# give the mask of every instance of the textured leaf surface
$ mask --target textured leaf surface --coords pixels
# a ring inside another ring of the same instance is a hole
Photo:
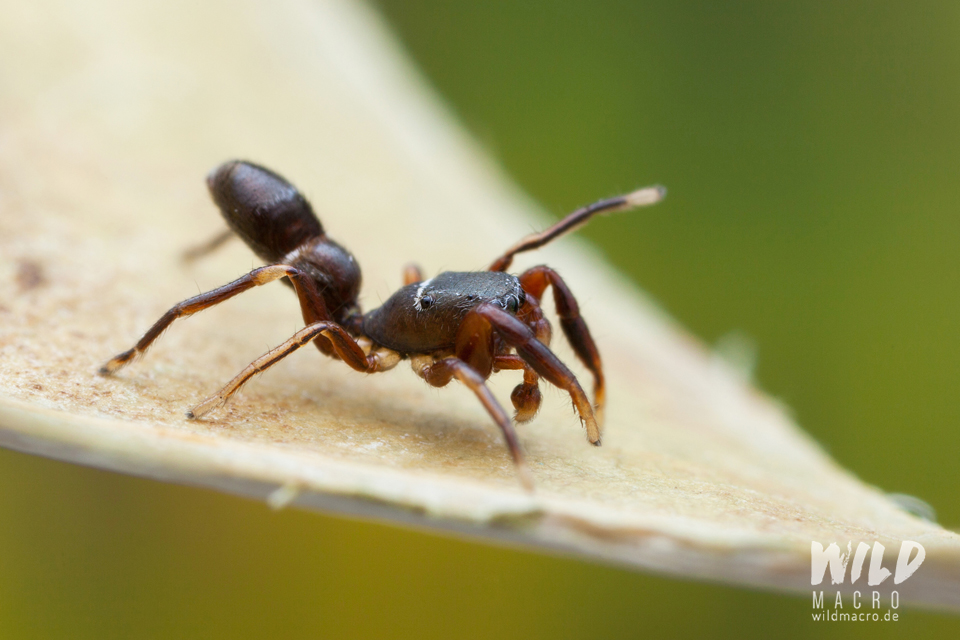
[[[100,0],[83,4],[5,3],[0,40],[0,443],[15,449],[169,481],[209,486],[258,498],[448,530],[689,576],[797,591],[810,588],[810,542],[880,541],[895,553],[902,539],[920,541],[928,553],[919,573],[898,588],[905,602],[960,608],[960,536],[914,517],[840,468],[792,423],[782,408],[747,385],[573,239],[516,264],[551,263],[576,291],[605,360],[610,387],[604,447],[589,447],[566,398],[548,390],[540,417],[519,429],[538,487],[533,496],[521,490],[499,433],[471,394],[460,386],[432,390],[405,368],[365,377],[306,348],[249,385],[242,396],[205,421],[187,421],[183,412],[302,325],[294,297],[280,284],[258,289],[173,326],[146,358],[108,379],[94,373],[103,360],[130,346],[160,314],[180,299],[225,283],[258,264],[238,241],[198,264],[183,265],[179,253],[223,228],[203,184],[205,172],[231,156],[253,159],[285,174],[309,196],[331,235],[354,251],[365,271],[364,306],[371,309],[399,286],[402,265],[417,260],[427,273],[480,268],[543,219],[457,128],[404,60],[372,13],[349,2],[220,3],[144,6]],[[518,376],[507,371],[491,383],[504,403]],[[669,215],[669,203],[629,215]],[[570,363],[574,357],[557,337],[557,352]]]

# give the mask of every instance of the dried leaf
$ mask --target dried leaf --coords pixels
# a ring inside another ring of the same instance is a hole
[[[547,391],[543,412],[520,432],[538,487],[533,496],[521,490],[499,433],[469,391],[455,385],[436,391],[402,368],[383,375],[364,376],[306,349],[248,386],[244,395],[205,421],[186,421],[184,411],[220,386],[256,356],[290,336],[302,322],[293,296],[279,284],[259,289],[173,326],[146,358],[110,379],[95,374],[102,361],[129,346],[172,303],[235,278],[257,264],[237,241],[198,263],[181,263],[180,253],[223,229],[202,183],[206,171],[231,156],[252,158],[282,172],[310,196],[331,235],[354,251],[365,271],[364,304],[370,309],[399,285],[402,265],[417,260],[427,271],[480,268],[543,219],[450,120],[367,8],[350,2],[196,3],[178,13],[154,6],[99,0],[83,4],[5,3],[0,37],[0,349],[0,444],[23,451],[169,481],[214,487],[271,501],[435,528],[693,577],[797,591],[809,589],[811,542],[879,541],[895,552],[905,539],[923,543],[927,558],[915,576],[897,587],[903,600],[940,608],[960,608],[960,536],[913,516],[833,463],[774,403],[754,390],[573,239],[526,259],[549,262],[567,277],[601,346],[611,387],[604,447],[589,447],[566,398]],[[505,400],[517,377],[507,372],[493,378],[494,391]],[[668,206],[638,215],[667,215]],[[561,358],[574,360],[557,339]]]

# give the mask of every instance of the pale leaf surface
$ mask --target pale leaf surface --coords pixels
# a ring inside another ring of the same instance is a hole
[[[538,488],[533,496],[521,490],[500,435],[470,392],[455,384],[441,391],[427,386],[405,367],[367,377],[306,348],[249,385],[243,395],[206,421],[188,422],[183,412],[231,378],[240,368],[302,326],[295,298],[277,283],[175,324],[147,356],[110,379],[95,374],[102,361],[128,347],[174,302],[225,283],[258,264],[238,241],[199,263],[183,265],[179,253],[224,228],[202,182],[207,170],[232,157],[252,158],[286,175],[310,197],[331,235],[355,252],[365,272],[364,306],[371,309],[399,286],[402,265],[417,260],[427,273],[481,268],[522,235],[546,222],[460,130],[405,60],[372,11],[353,2],[220,2],[151,4],[100,1],[4,3],[0,42],[0,442],[11,448],[133,474],[204,486],[275,501],[493,538],[687,576],[797,591],[810,589],[810,542],[882,541],[894,555],[903,539],[921,542],[928,555],[917,575],[898,587],[904,600],[935,607],[960,608],[960,536],[908,514],[840,468],[790,420],[784,409],[747,385],[573,238],[517,262],[516,269],[546,261],[566,276],[599,343],[610,383],[604,447],[589,446],[566,397],[549,389],[539,418],[519,429]],[[504,403],[518,376],[507,371],[491,384]],[[627,215],[670,215],[668,203]],[[557,332],[557,351],[568,363],[574,359]]]

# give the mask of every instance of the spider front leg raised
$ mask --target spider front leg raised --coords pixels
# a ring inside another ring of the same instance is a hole
[[[492,271],[506,271],[511,265],[515,255],[537,249],[564,235],[582,227],[595,215],[628,210],[637,207],[651,205],[660,201],[666,196],[666,189],[660,185],[640,189],[624,195],[601,200],[572,212],[545,230],[524,237],[493,262],[488,269]]]
[[[423,280],[422,271],[418,265],[413,263],[408,263],[403,270],[403,284],[408,285],[420,282]]]

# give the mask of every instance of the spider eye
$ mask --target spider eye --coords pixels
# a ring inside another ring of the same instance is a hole
[[[433,305],[434,300],[432,296],[428,295],[424,295],[420,301],[420,305],[421,309],[426,309]]]
[[[516,297],[512,296],[508,296],[505,300],[504,306],[506,310],[512,313],[517,313],[519,306],[519,301]]]

